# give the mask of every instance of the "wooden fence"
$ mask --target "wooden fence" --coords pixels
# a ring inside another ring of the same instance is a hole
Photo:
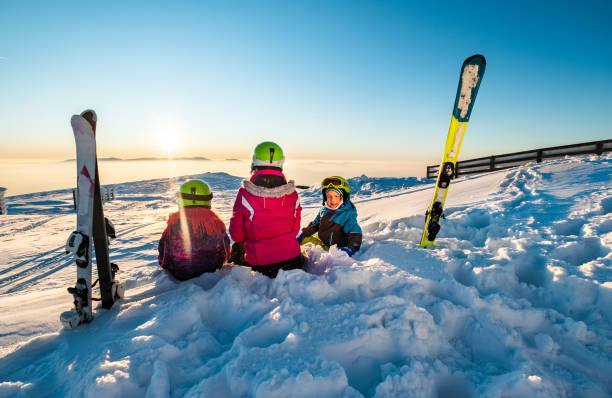
[[[506,169],[524,164],[533,161],[540,162],[545,159],[560,158],[569,155],[597,154],[600,155],[605,152],[612,151],[612,139],[606,140],[538,149],[473,159],[457,162],[456,169],[456,176],[488,172]],[[437,177],[439,165],[427,166],[426,172],[427,178],[435,179]]]
[[[115,198],[115,191],[114,186],[109,186],[111,187],[101,187],[101,195],[102,203],[113,201]],[[72,189],[73,203],[73,207],[76,211],[77,208],[76,201],[76,189]]]

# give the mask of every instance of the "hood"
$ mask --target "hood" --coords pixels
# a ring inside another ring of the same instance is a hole
[[[250,181],[244,179],[241,186],[248,192],[256,196],[266,198],[280,198],[292,194],[295,190],[295,184],[293,180],[290,181],[286,184],[282,185],[278,187],[271,188],[261,187],[256,185]]]

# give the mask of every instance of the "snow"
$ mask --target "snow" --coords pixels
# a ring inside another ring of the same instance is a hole
[[[328,253],[310,245],[304,246],[309,259],[306,270],[283,271],[273,280],[242,267],[231,267],[184,282],[177,282],[157,266],[157,243],[169,212],[175,210],[175,189],[185,179],[145,181],[115,185],[117,199],[104,205],[106,214],[115,224],[119,237],[111,245],[111,255],[127,285],[126,297],[109,310],[94,308],[95,320],[72,331],[62,330],[57,317],[73,303],[65,288],[74,284],[74,264],[62,248],[75,223],[71,191],[64,190],[9,197],[9,214],[0,218],[0,397],[109,397],[315,397],[516,397],[610,397],[612,390],[612,155],[565,158],[457,180],[450,187],[442,228],[434,248],[421,250],[418,245],[427,206],[433,193],[432,181],[413,178],[358,178],[350,180],[364,235],[363,249],[352,258],[334,247]],[[240,178],[219,172],[197,175],[210,183],[215,193],[214,208],[227,224]],[[313,187],[300,192],[304,226],[314,217],[321,203],[321,192]]]

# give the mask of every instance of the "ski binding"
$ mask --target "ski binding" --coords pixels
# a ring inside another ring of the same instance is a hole
[[[67,241],[65,246],[66,254],[72,253],[75,257],[77,265],[82,268],[86,268],[88,265],[88,259],[89,237],[81,232],[79,231],[73,231],[69,237]]]
[[[68,288],[68,292],[73,295],[75,307],[68,311],[63,312],[60,316],[60,320],[65,329],[74,329],[79,325],[91,321],[91,319],[82,308],[87,306],[88,296],[87,286],[85,280],[81,278],[77,282],[76,287]]]

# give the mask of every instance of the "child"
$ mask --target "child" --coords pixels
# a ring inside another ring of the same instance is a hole
[[[230,223],[230,235],[235,242],[233,246],[230,261],[247,266],[271,278],[275,278],[280,269],[287,270],[301,268],[304,262],[296,236],[300,229],[301,207],[293,180],[288,182],[282,172],[284,157],[282,149],[274,142],[264,142],[255,147],[251,169],[251,180],[244,180],[236,198]]]
[[[206,272],[213,272],[221,267],[229,256],[229,238],[224,224],[214,212],[210,210],[213,195],[207,183],[201,180],[196,179],[185,182],[180,188],[179,197],[179,211],[170,214],[166,226],[158,245],[159,254],[158,261],[162,268],[167,269],[177,280],[186,280],[200,275]]]
[[[307,227],[303,228],[300,234],[297,238],[301,244],[310,243],[321,246],[326,250],[331,246],[335,244],[340,249],[344,251],[350,256],[354,255],[360,248],[362,240],[362,232],[360,227],[357,222],[357,212],[355,207],[350,200],[350,187],[348,181],[341,177],[334,176],[326,178],[322,181],[323,207],[315,218]],[[317,232],[319,236],[310,236]]]

